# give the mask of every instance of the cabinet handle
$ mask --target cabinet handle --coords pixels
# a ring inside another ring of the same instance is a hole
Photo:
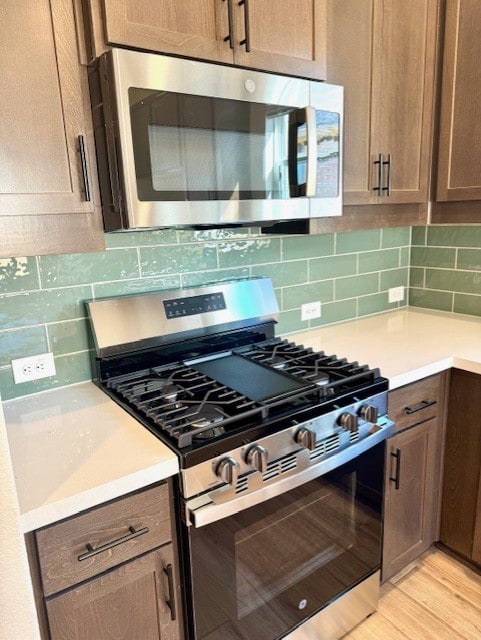
[[[376,193],[380,196],[382,195],[383,175],[383,158],[382,154],[378,154],[378,159],[374,161],[374,165],[378,165],[378,177],[377,184],[373,189],[373,191],[378,192]]]
[[[245,51],[250,53],[250,42],[249,19],[249,9],[248,0],[241,0],[237,3],[239,7],[243,5],[244,7],[244,23],[245,35],[244,39],[240,41],[240,45],[245,45]]]
[[[390,453],[391,456],[396,459],[396,468],[394,477],[390,476],[389,480],[395,483],[395,490],[399,490],[400,484],[400,478],[401,456],[401,451],[398,447],[395,452]]]
[[[387,159],[386,161],[383,160],[382,164],[387,166],[387,175],[386,182],[387,186],[383,187],[382,190],[385,194],[387,197],[391,196],[391,176],[392,158],[392,154],[388,154]]]
[[[228,22],[228,35],[223,38],[224,42],[229,42],[230,49],[234,49],[233,34],[233,19],[232,4],[232,0],[222,0],[227,2]]]
[[[168,585],[169,599],[165,601],[166,604],[170,610],[171,616],[171,620],[174,621],[176,620],[176,610],[174,589],[173,574],[173,568],[172,564],[168,564],[163,570],[167,577]]]
[[[84,135],[78,135],[78,148],[80,156],[81,165],[83,182],[84,187],[85,201],[90,201],[91,199],[89,183],[87,166],[85,146],[84,139]]]
[[[147,527],[137,530],[132,526],[129,526],[130,533],[115,540],[105,544],[97,548],[93,548],[91,544],[87,542],[86,547],[87,551],[83,553],[78,556],[78,561],[82,561],[94,556],[100,553],[108,550],[116,546],[124,543],[145,534],[149,532],[149,528]]]
[[[423,400],[420,404],[414,407],[405,407],[404,412],[409,415],[415,413],[428,407],[434,405],[438,402],[435,400],[431,401]]]

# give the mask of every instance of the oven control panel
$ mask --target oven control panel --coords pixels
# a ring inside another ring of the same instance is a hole
[[[207,460],[193,467],[181,471],[184,497],[188,498],[207,491],[216,493],[221,501],[234,497],[245,491],[254,490],[276,478],[309,466],[334,455],[338,452],[382,429],[387,411],[387,392],[382,392],[369,398],[338,409],[304,422],[298,423],[292,419],[292,426],[284,430],[220,455],[213,460]]]
[[[166,316],[169,319],[193,315],[226,309],[226,305],[224,296],[222,292],[207,294],[188,297],[171,299],[163,301],[164,308]]]

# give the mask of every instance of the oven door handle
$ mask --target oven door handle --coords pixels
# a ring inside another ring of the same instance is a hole
[[[238,497],[228,501],[215,503],[208,494],[188,500],[185,505],[185,521],[187,525],[199,528],[228,517],[258,504],[287,492],[329,472],[350,461],[395,433],[395,425],[389,418],[383,417],[378,424],[382,426],[379,430],[349,446],[333,455],[301,471],[295,471],[281,480],[277,480],[252,493]]]

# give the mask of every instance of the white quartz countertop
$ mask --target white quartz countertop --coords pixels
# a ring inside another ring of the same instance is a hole
[[[4,402],[3,406],[17,489],[23,532],[30,531],[173,475],[178,472],[178,462],[175,454],[92,383],[87,382]],[[382,375],[388,378],[393,389],[454,366],[481,374],[481,318],[407,308],[378,315],[289,335],[290,340],[380,369]]]
[[[3,407],[20,509],[20,522],[24,532],[33,530],[178,473],[178,463],[176,454],[161,442],[90,381],[4,402]]]
[[[339,324],[288,335],[289,340],[351,360],[357,360],[361,364],[380,368],[381,374],[389,379],[390,390],[452,367],[456,367],[476,373],[481,373],[481,318],[444,312],[427,311],[418,309],[408,308]]]

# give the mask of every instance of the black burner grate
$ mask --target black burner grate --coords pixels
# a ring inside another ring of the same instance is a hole
[[[349,362],[344,358],[340,359],[332,355],[326,355],[323,351],[315,353],[312,349],[283,340],[277,339],[272,341],[255,345],[239,351],[245,357],[264,365],[287,373],[304,381],[308,381],[322,387],[326,396],[331,396],[343,391],[354,389],[359,385],[370,384],[381,375],[378,369],[371,369],[366,365],[361,365],[357,362]]]
[[[193,444],[210,441],[251,423],[253,417],[258,424],[264,419],[285,412],[294,412],[307,405],[317,406],[330,401],[336,402],[345,395],[372,384],[380,375],[378,370],[319,352],[278,339],[268,341],[234,350],[230,356],[209,359],[189,364],[181,362],[110,378],[105,382],[108,389],[130,408],[135,415],[142,415],[148,425],[165,434],[181,449]]]
[[[242,421],[257,414],[261,418],[267,417],[271,409],[286,402],[286,398],[275,398],[259,403],[197,371],[192,367],[184,365],[172,367],[151,369],[138,374],[109,379],[106,386],[137,412],[145,416],[149,422],[167,434],[182,448],[187,446],[198,440],[204,441],[223,435],[231,425],[241,425]],[[312,394],[314,388],[308,387]],[[290,394],[289,401],[294,397]]]

